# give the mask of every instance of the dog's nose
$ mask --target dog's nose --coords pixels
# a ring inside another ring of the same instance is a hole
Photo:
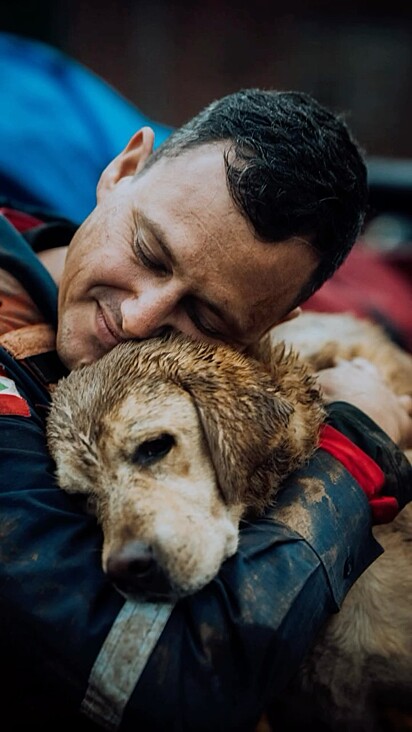
[[[111,553],[107,559],[106,572],[118,589],[126,594],[131,594],[139,592],[155,596],[165,596],[170,594],[170,585],[164,573],[158,565],[153,554],[152,546],[142,541],[135,540],[125,544],[118,550]]]
[[[143,577],[153,569],[154,563],[153,553],[151,546],[141,541],[132,541],[125,544],[118,550],[110,554],[107,561],[107,572],[111,579],[115,581],[120,580],[133,580]]]

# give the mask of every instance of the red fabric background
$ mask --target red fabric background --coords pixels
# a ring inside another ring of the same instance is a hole
[[[366,316],[391,326],[398,334],[407,348],[412,352],[412,243],[410,255],[408,251],[397,254],[381,254],[358,242],[342,266],[328,282],[304,304],[303,308],[317,311],[336,312],[350,311],[360,316]]]

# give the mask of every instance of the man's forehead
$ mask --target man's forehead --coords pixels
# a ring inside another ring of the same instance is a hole
[[[210,197],[218,194],[227,202],[231,201],[226,179],[226,169],[224,155],[226,148],[224,142],[205,144],[180,151],[175,155],[162,155],[151,164],[150,159],[137,177],[155,181],[161,185],[172,184],[171,193],[181,199],[183,203],[189,203],[196,194],[205,194]]]
[[[169,231],[175,226],[191,234],[195,231],[203,240],[204,247],[210,245],[214,242],[222,246],[222,254],[232,257],[231,236],[234,240],[247,239],[252,246],[254,237],[253,227],[235,204],[228,190],[224,159],[225,143],[201,145],[179,153],[176,157],[162,156],[154,164],[144,168],[137,177],[138,187],[135,203],[138,214],[155,223],[157,228]]]
[[[149,157],[147,162],[141,172],[143,173],[152,168],[164,166],[176,166],[183,167],[188,166],[207,165],[213,161],[221,167],[223,172],[225,168],[225,153],[229,152],[231,145],[231,141],[217,141],[193,145],[187,147],[174,150],[172,148],[164,154],[153,152],[153,158]]]

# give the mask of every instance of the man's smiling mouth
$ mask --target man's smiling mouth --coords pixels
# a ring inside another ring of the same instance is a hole
[[[97,315],[96,313],[97,330],[99,339],[105,346],[112,347],[126,340],[113,326],[110,320],[101,305],[97,301]]]

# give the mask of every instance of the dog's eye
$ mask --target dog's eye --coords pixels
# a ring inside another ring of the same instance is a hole
[[[135,450],[132,457],[132,462],[139,465],[144,466],[154,463],[167,455],[175,443],[175,440],[173,436],[169,434],[163,434],[153,439],[144,441]]]

